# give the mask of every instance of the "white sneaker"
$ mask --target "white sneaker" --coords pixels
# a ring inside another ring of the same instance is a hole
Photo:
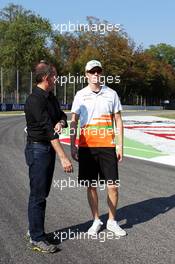
[[[93,222],[92,226],[89,228],[87,234],[92,236],[97,234],[103,224],[100,219],[95,219]]]
[[[108,220],[107,223],[107,230],[111,231],[117,236],[125,236],[127,235],[126,231],[121,228],[118,224],[117,221],[113,220]]]
[[[30,231],[28,230],[26,234],[26,237],[30,238]]]

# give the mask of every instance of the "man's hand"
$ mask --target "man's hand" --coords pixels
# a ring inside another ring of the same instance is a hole
[[[55,126],[54,128],[55,132],[56,133],[61,134],[63,126],[61,122],[58,122]]]
[[[71,147],[71,154],[72,158],[76,161],[78,161],[78,148],[74,145],[72,146]]]
[[[115,124],[118,131],[118,145],[117,158],[120,163],[123,159],[123,123],[121,115],[121,112],[120,111],[114,114],[114,116]]]
[[[118,162],[121,162],[123,159],[123,147],[121,146],[118,147],[117,156]]]
[[[64,170],[64,172],[69,173],[73,172],[73,167],[71,161],[69,160],[67,156],[60,158],[61,163]]]
[[[71,162],[67,156],[61,144],[60,143],[59,139],[53,139],[55,140],[51,140],[51,143],[61,162],[61,164],[65,172],[69,173],[73,172],[73,167]]]

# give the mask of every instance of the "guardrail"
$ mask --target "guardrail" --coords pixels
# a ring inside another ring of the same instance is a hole
[[[146,106],[130,105],[122,105],[124,111],[125,110],[162,110],[164,109],[163,106]],[[0,111],[23,111],[24,109],[24,105],[26,104],[10,104],[2,103],[4,104],[0,104]],[[71,108],[71,104],[61,104],[61,109],[66,110],[70,110]]]
[[[163,106],[146,106],[132,105],[122,105],[123,110],[163,110],[164,109]]]
[[[24,104],[10,104],[2,103],[4,104],[0,104],[0,111],[19,111],[17,110],[22,111],[24,110]]]

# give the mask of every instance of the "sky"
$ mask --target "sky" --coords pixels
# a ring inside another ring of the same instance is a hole
[[[56,25],[72,23],[76,24],[81,23],[86,23],[86,17],[89,16],[97,17],[101,20],[106,20],[112,24],[121,24],[129,36],[131,38],[135,41],[136,45],[141,45],[145,48],[147,48],[151,45],[155,45],[159,43],[166,43],[175,46],[175,0],[109,0],[89,0],[85,1],[76,0],[72,1],[64,0],[61,1],[57,0],[11,0],[12,1],[4,0],[0,0],[0,10],[10,2],[20,5],[27,9],[31,10],[45,18],[49,19],[51,23]]]

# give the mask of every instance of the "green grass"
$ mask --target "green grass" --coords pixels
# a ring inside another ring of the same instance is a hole
[[[24,113],[24,111],[4,111],[0,112],[0,114],[1,116],[6,115],[12,115],[16,114],[16,115]]]
[[[167,155],[156,149],[150,145],[147,145],[134,140],[129,139],[125,137],[124,140],[124,154],[127,155],[140,157],[147,158],[153,158],[158,156],[162,156]]]
[[[155,116],[164,118],[175,119],[175,114],[163,114],[159,115],[155,115]]]

